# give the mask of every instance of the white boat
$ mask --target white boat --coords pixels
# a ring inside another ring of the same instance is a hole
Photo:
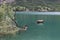
[[[37,20],[38,25],[39,23],[43,23],[45,21],[43,20]]]

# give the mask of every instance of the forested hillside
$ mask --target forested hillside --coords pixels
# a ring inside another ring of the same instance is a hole
[[[45,9],[43,8],[48,7],[49,10],[49,8],[55,10],[53,11],[57,10],[55,11],[60,11],[60,0],[14,0],[16,1],[16,5],[21,6],[23,6],[29,8],[34,8],[38,7],[39,9],[39,7]]]

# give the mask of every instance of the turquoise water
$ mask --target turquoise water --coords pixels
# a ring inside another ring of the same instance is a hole
[[[59,13],[60,13],[60,12],[17,12],[17,14],[16,14],[16,20],[19,26],[21,27],[26,24],[28,25],[28,28],[27,31],[21,32],[19,34],[16,34],[15,36],[12,36],[12,35],[9,36],[9,35],[8,36],[0,37],[0,40],[60,40],[60,14]],[[36,21],[40,19],[44,20],[44,23],[43,24],[37,24]],[[53,13],[55,13],[54,15]],[[48,15],[47,14],[48,13]],[[57,13],[57,14],[56,13]],[[58,14],[59,14],[59,15]]]

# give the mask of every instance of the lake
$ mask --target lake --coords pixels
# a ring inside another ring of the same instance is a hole
[[[28,25],[28,29],[26,31],[22,32],[19,33],[14,36],[10,35],[4,36],[5,37],[0,37],[0,40],[60,40],[60,12],[16,12],[16,20],[19,26],[21,27],[25,25]],[[39,24],[38,25],[36,21],[38,20],[44,20],[44,23]]]

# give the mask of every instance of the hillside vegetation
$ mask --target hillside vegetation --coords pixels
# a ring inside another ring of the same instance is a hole
[[[60,0],[16,0],[16,6],[21,6],[32,10],[35,9],[45,9],[43,10],[48,9],[46,10],[53,11],[60,11]],[[47,7],[48,8],[46,8],[46,7]],[[17,9],[18,9],[18,8],[17,7]],[[50,10],[50,9],[51,9],[52,10]]]

